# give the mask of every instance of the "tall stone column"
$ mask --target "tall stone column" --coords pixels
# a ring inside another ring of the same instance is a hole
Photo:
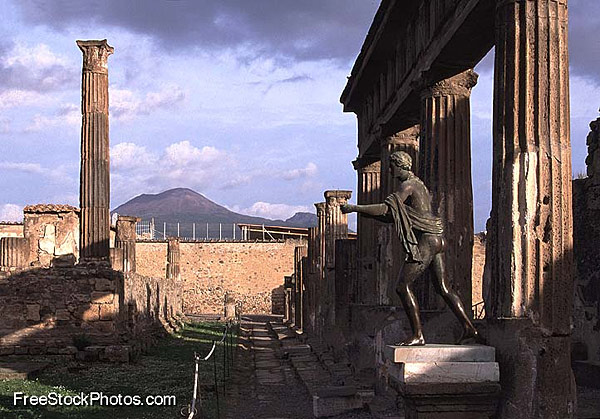
[[[418,124],[404,130],[400,131],[393,135],[383,139],[381,150],[381,172],[380,176],[381,192],[381,198],[385,198],[395,190],[397,190],[398,185],[390,173],[389,156],[394,152],[399,151],[403,151],[409,154],[413,160],[413,172],[418,173],[418,158],[419,148],[420,126]]]
[[[296,280],[295,285],[295,320],[294,320],[296,328],[302,330],[303,328],[304,312],[305,308],[303,304],[304,299],[305,277],[307,273],[304,268],[305,263],[304,262],[307,258],[307,246],[296,246],[294,256],[294,272]]]
[[[303,315],[303,326],[308,332],[315,333],[316,327],[316,284],[318,279],[317,268],[318,247],[317,242],[317,231],[318,227],[311,227],[308,231],[308,247],[307,252],[308,264],[308,269],[303,270],[304,276],[304,300],[303,304],[304,308]]]
[[[492,207],[488,246],[488,261],[491,274],[491,298],[486,301],[489,340],[497,349],[503,393],[501,411],[501,418],[573,418],[574,391],[570,359],[570,324],[573,294],[572,187],[571,151],[569,128],[570,109],[569,101],[568,24],[567,0],[504,0],[497,2],[496,19],[492,192]]]
[[[444,221],[445,237],[447,245],[445,252],[446,268],[450,285],[459,295],[466,309],[470,312],[472,301],[472,252],[474,236],[473,219],[473,198],[471,172],[470,99],[470,94],[477,81],[477,74],[470,69],[451,78],[425,86],[421,93],[421,132],[418,176],[424,181],[432,196],[432,208]],[[426,281],[429,288],[426,300],[431,306],[426,308],[435,308],[437,298],[430,285],[430,281]]]
[[[114,52],[114,48],[108,45],[106,40],[97,40],[83,41],[79,40],[77,44],[83,54],[82,91],[81,165],[80,180],[80,205],[81,209],[80,240],[80,259],[85,260],[94,260],[109,261],[110,212],[110,172],[109,165],[108,74],[107,61],[109,56]]]
[[[116,224],[115,248],[123,249],[123,272],[136,272],[136,232],[135,228],[136,224],[140,219],[136,217],[124,216],[119,215]]]
[[[344,239],[348,237],[348,218],[347,214],[341,214],[340,206],[347,203],[351,196],[352,191],[342,190],[329,190],[324,192],[325,202],[325,246],[326,250],[325,259],[325,266],[328,268],[335,268],[335,240],[340,239]]]
[[[171,237],[168,238],[167,257],[167,279],[173,279],[178,281],[181,277],[180,272],[180,243],[179,238]]]
[[[325,251],[326,253],[325,242],[326,214],[326,203],[324,202],[314,204],[316,208],[318,222],[315,233],[316,273],[314,278],[315,280],[315,292],[314,296],[315,306],[315,331],[321,339],[325,322],[324,321],[323,314],[324,310],[323,305],[324,304],[325,280],[324,274],[325,270]]]
[[[324,272],[325,288],[325,302],[324,306],[325,310],[324,316],[329,327],[335,325],[335,283],[336,277],[335,266],[335,242],[339,239],[346,239],[348,236],[348,219],[347,214],[341,214],[340,206],[347,203],[351,196],[351,191],[343,190],[329,190],[324,192],[325,202],[325,268]]]
[[[376,264],[377,252],[375,244],[377,239],[376,221],[358,214],[357,219],[358,263],[358,278],[357,285],[358,289],[356,293],[360,299],[359,303],[368,304],[377,304],[377,291]],[[377,160],[366,161],[361,159],[357,159],[353,163],[355,169],[358,173],[358,183],[357,204],[364,204],[381,203],[380,181],[381,169],[381,162]]]
[[[395,291],[395,286],[403,261],[403,250],[393,224],[380,223],[377,235],[377,242],[379,246],[379,251],[377,267],[377,294],[379,298],[378,303],[384,305],[398,305],[402,303],[397,298]],[[381,146],[381,199],[383,199],[398,189],[398,181],[391,176],[389,160],[390,155],[397,151],[407,152],[413,159],[413,171],[417,172],[417,168],[420,128],[418,124],[383,139]]]

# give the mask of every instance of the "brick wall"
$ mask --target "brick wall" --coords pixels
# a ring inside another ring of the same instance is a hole
[[[242,303],[242,313],[271,313],[273,309],[272,295],[281,292],[284,276],[294,273],[294,248],[304,242],[296,240],[287,240],[283,242],[207,242],[181,243],[181,273],[183,288],[183,309],[185,313],[195,314],[204,313],[222,313],[226,291],[236,302]],[[148,276],[166,276],[166,243],[148,242],[138,242],[136,246],[137,273]]]

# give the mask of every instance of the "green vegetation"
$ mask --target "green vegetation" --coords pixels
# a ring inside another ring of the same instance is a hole
[[[213,340],[220,341],[225,326],[221,323],[188,323],[178,334],[164,338],[145,355],[133,364],[83,363],[73,361],[66,363],[54,362],[36,380],[0,380],[0,417],[17,419],[46,418],[66,419],[77,418],[93,419],[98,418],[168,418],[181,417],[180,410],[186,409],[192,398],[194,372],[195,366],[193,357],[194,351],[203,357],[209,353]],[[107,396],[140,396],[143,403],[147,396],[163,395],[176,397],[176,406],[101,406],[97,405],[91,406],[25,406],[21,403],[16,408],[13,404],[13,395],[16,391],[29,395],[46,396],[53,392],[65,396],[73,396],[81,393],[100,392]],[[214,385],[214,371],[215,363],[219,387],[220,410],[223,411],[223,398],[224,344],[218,344],[210,360],[200,362],[199,373],[199,388],[201,393],[203,418],[217,417],[217,403]]]

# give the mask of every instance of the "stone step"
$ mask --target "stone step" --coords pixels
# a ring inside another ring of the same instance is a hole
[[[499,368],[498,363],[494,362],[416,362],[414,363],[401,363],[397,364],[398,368],[390,368],[389,372],[392,377],[401,383],[409,384],[416,383],[466,383],[499,382]]]
[[[399,346],[387,345],[384,349],[384,354],[387,359],[395,363],[404,362],[408,363],[429,362],[495,362],[495,348],[483,345],[459,345],[437,344],[428,344],[423,346]]]

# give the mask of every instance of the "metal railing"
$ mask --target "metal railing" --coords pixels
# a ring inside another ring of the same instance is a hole
[[[240,225],[236,223],[207,223],[203,222],[183,223],[166,223],[168,222],[157,223],[154,219],[136,222],[136,235],[138,240],[165,240],[169,237],[177,237],[183,240],[192,241],[212,241],[216,240],[251,241],[282,241],[273,234],[292,236],[296,233],[285,232],[283,233],[274,232],[264,225],[258,227],[258,229],[251,229],[246,225]],[[299,232],[296,236],[303,236]],[[250,236],[252,232],[252,239]]]

